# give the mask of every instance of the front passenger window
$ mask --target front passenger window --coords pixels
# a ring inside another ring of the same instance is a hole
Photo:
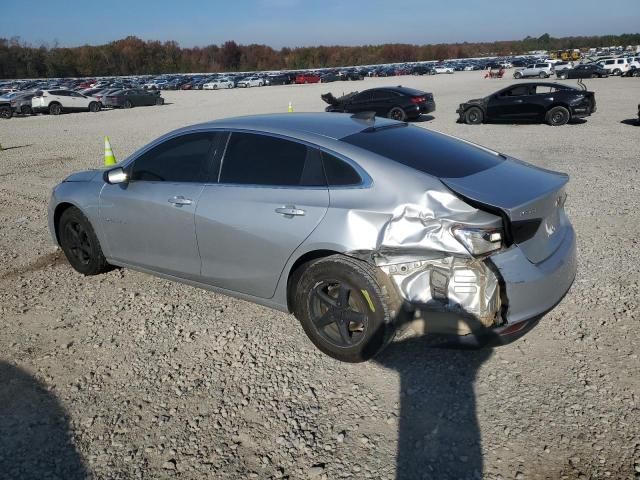
[[[212,181],[212,145],[215,133],[194,133],[172,138],[157,146],[141,156],[134,162],[131,173],[131,181],[180,182],[189,182],[204,183]]]

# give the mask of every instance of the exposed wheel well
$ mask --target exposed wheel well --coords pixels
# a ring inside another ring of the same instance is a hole
[[[293,289],[297,284],[300,276],[310,262],[336,254],[341,253],[330,250],[315,250],[306,253],[296,260],[296,261],[290,269],[287,281],[287,306],[289,311],[293,313]]]
[[[54,226],[57,243],[60,244],[59,230],[59,222],[60,218],[64,211],[70,208],[76,208],[73,204],[63,202],[56,206],[54,213]]]

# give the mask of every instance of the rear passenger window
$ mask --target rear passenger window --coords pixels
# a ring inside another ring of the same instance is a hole
[[[330,154],[322,152],[322,156],[323,164],[327,180],[328,186],[338,186],[357,185],[361,183],[362,179],[352,166]]]
[[[134,161],[130,178],[134,181],[154,181],[204,183],[212,181],[212,160],[211,149],[215,134],[210,133],[198,133],[185,135],[168,140],[152,149]]]
[[[225,183],[278,186],[316,186],[325,184],[322,173],[318,155],[304,145],[299,143],[266,135],[243,133],[232,133],[226,151],[222,167],[220,182]]]

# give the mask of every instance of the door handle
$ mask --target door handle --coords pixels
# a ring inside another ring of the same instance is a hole
[[[175,206],[180,207],[184,205],[190,205],[193,203],[191,199],[184,198],[183,196],[175,196],[168,199],[168,202],[175,205]]]
[[[275,208],[275,212],[279,214],[283,215],[287,217],[299,216],[303,216],[305,215],[305,211],[301,209],[299,209],[294,206],[287,206],[283,207]]]

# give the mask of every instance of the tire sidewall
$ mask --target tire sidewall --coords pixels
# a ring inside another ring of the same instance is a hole
[[[61,248],[72,267],[77,271],[85,275],[93,275],[100,272],[104,267],[104,257],[97,237],[89,221],[79,209],[72,207],[64,211],[61,216],[58,225],[58,234]],[[90,245],[91,257],[88,263],[84,264],[77,259],[72,253],[68,244],[65,231],[65,227],[70,222],[76,222],[81,225],[87,234]]]
[[[548,114],[547,115],[547,123],[552,126],[560,126],[564,125],[568,123],[570,119],[570,114],[568,110],[564,107],[560,106],[556,106],[549,110]],[[554,123],[553,120],[554,113],[560,110],[564,112],[564,115],[566,119],[564,122],[560,123]]]
[[[394,107],[390,109],[388,114],[387,117],[393,120],[399,121],[403,122],[407,120],[407,116],[405,111],[402,108],[398,107]],[[394,118],[393,113],[398,111],[402,112],[400,118]]]
[[[365,361],[371,358],[384,348],[389,341],[393,334],[393,325],[390,319],[389,307],[384,304],[382,291],[375,278],[354,268],[347,262],[325,259],[313,263],[307,267],[300,277],[294,296],[294,314],[299,320],[305,332],[314,345],[324,353],[338,360],[352,363]],[[333,280],[343,282],[352,287],[351,295],[357,295],[367,304],[362,290],[367,292],[375,311],[367,310],[367,328],[365,337],[356,345],[349,347],[342,347],[332,344],[322,337],[311,320],[311,292],[321,281]]]
[[[470,107],[465,113],[465,123],[469,124],[470,125],[478,125],[482,123],[484,119],[484,114],[480,108],[478,107]],[[478,119],[477,121],[473,121],[470,119],[471,113],[477,111],[478,113]]]

